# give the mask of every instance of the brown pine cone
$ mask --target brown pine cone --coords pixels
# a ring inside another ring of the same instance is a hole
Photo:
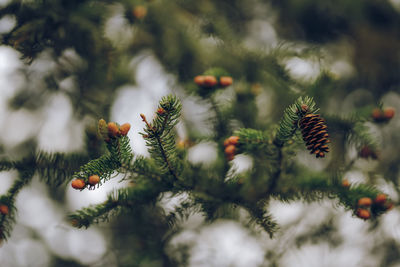
[[[306,114],[300,121],[300,126],[303,138],[306,143],[307,148],[311,154],[315,154],[317,158],[324,157],[326,152],[330,152],[327,144],[331,141],[328,138],[329,136],[327,132],[327,127],[323,118],[321,118],[319,114]]]

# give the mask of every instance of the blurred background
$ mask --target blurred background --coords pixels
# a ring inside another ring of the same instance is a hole
[[[242,126],[261,129],[279,121],[284,109],[300,95],[313,96],[323,116],[346,115],[363,111],[367,107],[392,107],[400,111],[400,1],[396,0],[325,0],[228,0],[147,0],[96,1],[92,0],[14,1],[0,0],[0,34],[3,42],[0,48],[0,151],[3,158],[20,159],[32,151],[75,152],[94,158],[102,154],[104,148],[96,135],[96,123],[100,118],[121,123],[129,122],[133,126],[129,134],[135,154],[149,156],[140,133],[144,126],[139,114],[153,115],[159,99],[169,93],[175,94],[183,101],[183,118],[178,127],[179,140],[192,143],[188,148],[188,160],[206,165],[218,160],[213,123],[215,115],[207,98],[200,95],[193,78],[212,67],[222,67],[234,78],[234,84],[214,94],[231,133]],[[158,205],[152,209],[138,210],[85,230],[73,229],[65,219],[67,213],[89,205],[102,202],[113,188],[127,186],[117,177],[95,190],[75,191],[68,185],[52,188],[35,178],[17,197],[17,221],[10,239],[0,247],[0,266],[306,266],[400,266],[400,213],[396,207],[375,222],[364,222],[339,206],[335,199],[322,199],[316,202],[296,201],[288,203],[272,200],[270,211],[281,227],[274,238],[246,223],[244,211],[232,216],[223,216],[211,223],[205,222],[201,213],[194,213],[181,223],[178,230],[171,231],[160,216],[169,212],[186,198],[185,194],[172,197],[167,194],[161,196]],[[379,160],[359,158],[356,147],[349,147],[343,156],[343,162],[354,162],[354,167],[344,175],[351,183],[372,183],[398,202],[400,118],[396,116],[387,123],[365,123],[378,142]],[[336,158],[329,156],[322,161],[314,158],[304,150],[297,153],[295,160],[311,169],[322,170]],[[233,170],[240,173],[252,167],[252,158],[238,154],[233,162]],[[0,195],[6,193],[16,176],[15,172],[0,172]]]

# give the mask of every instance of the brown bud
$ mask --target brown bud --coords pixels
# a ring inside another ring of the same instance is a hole
[[[129,131],[131,127],[132,126],[128,123],[124,123],[124,124],[120,126],[120,132],[122,136],[126,136]]]
[[[356,214],[358,217],[365,220],[370,218],[371,215],[369,211],[365,209],[359,208],[358,207]]]
[[[359,199],[357,204],[359,205],[357,206],[368,206],[372,205],[372,201],[371,198],[367,197],[364,197]]]
[[[229,143],[230,144],[236,146],[238,144],[239,138],[238,136],[232,136],[227,139]]]
[[[100,181],[100,177],[97,175],[91,175],[88,179],[89,184],[91,185],[95,185],[99,183]]]
[[[77,190],[83,189],[86,185],[84,180],[80,179],[76,179],[71,182],[71,186],[75,189],[79,189]]]
[[[194,80],[194,81],[197,85],[202,86],[204,85],[204,82],[205,76],[201,75],[199,75],[195,77]]]
[[[306,112],[307,112],[309,108],[308,107],[306,104],[302,104],[301,107],[301,111],[305,113]]]
[[[384,194],[381,193],[377,195],[374,201],[375,204],[383,205],[386,202],[387,198],[385,194]]]
[[[117,137],[119,134],[119,129],[116,123],[114,122],[109,122],[107,126],[108,129],[108,133],[110,137]]]
[[[227,139],[225,139],[223,144],[224,146],[225,147],[231,144],[230,143],[229,138],[228,137]]]
[[[157,109],[157,113],[160,115],[162,115],[166,113],[166,110],[163,108],[161,107]]]
[[[212,87],[216,85],[217,85],[218,82],[217,81],[216,77],[211,75],[206,75],[205,77],[204,75],[204,80],[203,85],[207,87]]]
[[[224,151],[226,155],[232,155],[230,154],[234,155],[236,148],[234,145],[228,145],[225,149]]]
[[[233,81],[232,77],[228,76],[221,76],[220,79],[219,83],[221,87],[226,87],[232,85]]]
[[[342,184],[343,187],[350,187],[350,183],[347,179],[343,179]]]
[[[140,19],[144,18],[147,14],[147,8],[143,6],[139,6],[141,5],[134,7],[132,11],[133,15],[138,19]]]
[[[387,108],[386,107],[383,113],[384,118],[387,120],[389,120],[394,117],[395,113],[395,109],[390,107]]]
[[[7,215],[9,213],[9,209],[7,205],[1,204],[0,205],[0,213],[4,215]]]
[[[378,121],[382,121],[383,117],[383,113],[381,109],[377,108],[374,108],[372,112],[372,116],[374,120],[378,122]]]

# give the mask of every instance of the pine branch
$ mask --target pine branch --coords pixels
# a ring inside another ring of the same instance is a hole
[[[178,122],[179,116],[180,118],[181,105],[180,101],[174,96],[169,95],[161,99],[155,118],[150,125],[145,116],[141,114],[142,119],[146,124],[145,133],[141,133],[146,141],[146,144],[149,148],[149,152],[152,157],[164,172],[168,172],[175,180],[179,180],[178,176],[181,168],[181,164],[176,148],[175,133],[174,135],[173,128]]]
[[[73,174],[84,162],[88,160],[87,156],[84,156],[80,154],[73,154],[53,153],[39,152],[36,156],[36,169],[39,175],[40,179],[50,186],[58,186],[69,180]]]
[[[294,134],[298,127],[298,124],[301,118],[307,113],[314,113],[318,111],[314,102],[312,98],[308,97],[299,97],[295,102],[295,103],[288,107],[285,111],[282,119],[279,124],[279,128],[274,140],[274,144],[280,147],[291,138]]]
[[[273,234],[277,232],[279,228],[277,222],[273,219],[271,215],[266,212],[263,207],[265,205],[264,201],[260,201],[260,202],[254,205],[246,205],[246,209],[250,212],[251,218],[250,222],[255,222],[259,225],[269,234],[270,238],[273,238]]]
[[[15,169],[15,162],[9,161],[4,159],[0,161],[0,171],[8,171],[14,169]]]
[[[258,130],[246,128],[243,128],[236,131],[235,130],[235,135],[239,137],[238,148],[240,152],[245,152],[253,154],[258,152],[261,151],[265,151],[269,145],[271,145],[272,142],[270,140],[269,134],[266,133]]]
[[[132,208],[136,205],[146,204],[154,202],[159,194],[167,189],[155,181],[147,180],[142,180],[132,187],[124,188],[116,190],[109,194],[107,200],[100,204],[84,208],[69,215],[68,219],[74,227],[80,228],[84,227],[88,228],[91,224],[101,222],[107,221],[121,212],[123,208]]]
[[[104,140],[107,142],[107,147],[110,153],[109,154],[105,154],[98,158],[90,161],[86,165],[81,166],[80,171],[76,172],[72,177],[74,180],[79,179],[83,181],[83,187],[77,189],[83,189],[86,187],[92,188],[96,185],[100,186],[104,182],[110,179],[113,172],[117,170],[122,171],[128,167],[133,157],[132,150],[130,146],[130,142],[128,137],[125,135],[116,135],[111,137]],[[89,182],[89,176],[97,175],[100,180],[94,184]]]
[[[29,163],[27,168],[23,168],[21,165],[19,171],[19,176],[8,191],[7,194],[0,197],[0,240],[5,240],[9,237],[15,222],[16,210],[15,203],[15,199],[20,190],[31,181],[34,174],[34,169],[29,169]]]
[[[162,180],[162,176],[160,174],[159,167],[154,161],[154,160],[146,158],[142,156],[137,156],[135,160],[128,166],[126,170],[129,175],[128,179],[133,179],[131,180],[136,181],[141,178],[153,179],[154,180],[160,181]]]

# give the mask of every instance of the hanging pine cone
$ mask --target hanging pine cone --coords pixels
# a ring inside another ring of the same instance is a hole
[[[306,143],[307,148],[311,154],[315,154],[317,158],[326,156],[324,154],[330,150],[327,145],[330,141],[328,138],[329,136],[326,130],[327,128],[326,123],[325,125],[325,120],[321,118],[319,114],[306,114],[300,121],[300,126],[303,138]]]

